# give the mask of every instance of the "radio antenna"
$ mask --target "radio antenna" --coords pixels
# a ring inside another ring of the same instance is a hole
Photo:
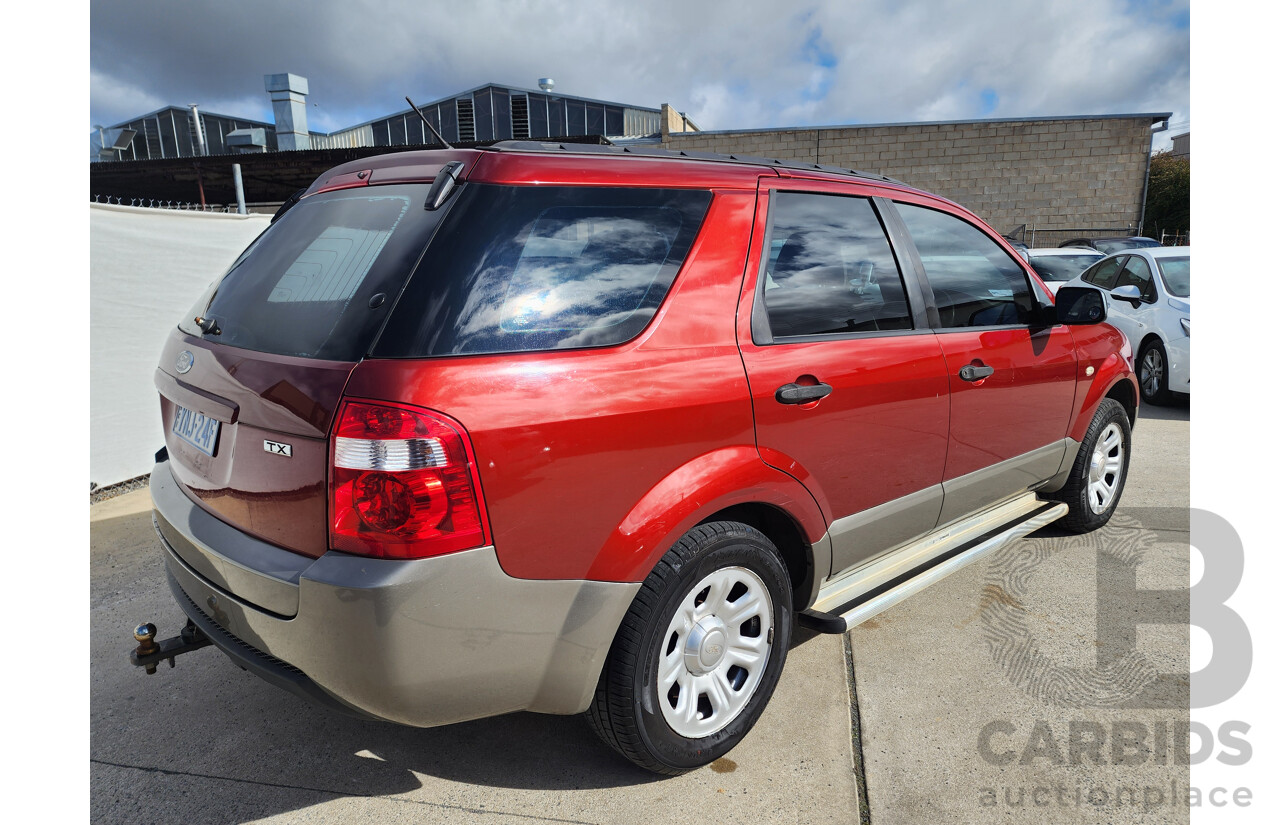
[[[453,149],[454,147],[446,141],[436,128],[427,118],[420,108],[416,106],[410,98],[406,94],[405,99],[409,104],[420,117],[433,134],[446,148]]]

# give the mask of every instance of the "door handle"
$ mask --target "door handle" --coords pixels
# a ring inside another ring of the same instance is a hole
[[[804,404],[820,400],[832,392],[832,387],[824,383],[819,383],[815,385],[802,385],[791,383],[779,387],[775,393],[775,398],[779,403],[788,404]]]
[[[992,375],[995,371],[994,367],[984,366],[966,365],[960,369],[959,376],[963,381],[974,382],[984,379]]]

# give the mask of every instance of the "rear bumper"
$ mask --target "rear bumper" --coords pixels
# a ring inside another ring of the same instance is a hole
[[[566,714],[584,711],[590,703],[609,645],[640,584],[581,581],[536,581],[511,578],[502,571],[492,546],[413,562],[373,559],[333,552],[314,559],[288,554],[224,524],[193,503],[174,482],[166,461],[155,466],[151,479],[157,527],[178,605],[236,662],[283,688],[339,710],[415,726],[433,726],[521,710]]]

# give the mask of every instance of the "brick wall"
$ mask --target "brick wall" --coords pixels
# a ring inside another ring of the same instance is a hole
[[[798,159],[880,173],[951,199],[969,208],[1003,234],[1024,223],[1039,233],[1084,228],[1113,228],[1122,233],[1138,229],[1154,116],[1062,120],[1006,121],[727,132],[663,134],[663,148],[738,153],[784,159]]]

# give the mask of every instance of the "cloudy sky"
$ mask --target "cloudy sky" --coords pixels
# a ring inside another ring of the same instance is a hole
[[[731,0],[595,0],[591,2],[491,0],[444,4],[433,0],[222,0],[216,3],[163,0],[94,0],[91,12],[90,124],[114,124],[166,105],[196,102],[206,111],[272,121],[262,75],[289,71],[309,78],[310,129],[330,131],[404,109],[404,94],[422,103],[490,82],[533,88],[541,76],[552,76],[562,93],[655,107],[666,101],[706,129],[1172,111],[1171,134],[1189,129],[1190,61],[1189,0],[1041,0],[1032,3],[983,0]]]

